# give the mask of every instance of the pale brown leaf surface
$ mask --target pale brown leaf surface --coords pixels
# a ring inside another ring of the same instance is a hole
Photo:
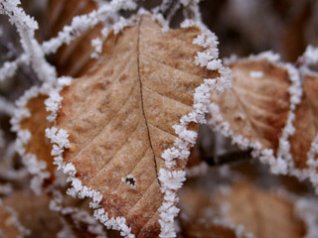
[[[235,134],[241,135],[253,141],[259,141],[264,148],[270,148],[276,150],[278,146],[278,141],[285,124],[289,110],[289,89],[290,83],[288,79],[288,74],[287,70],[272,63],[264,60],[243,60],[230,65],[233,72],[232,88],[219,95],[214,94],[211,99],[220,106],[221,113],[225,120],[230,124],[231,128]],[[257,71],[263,72],[263,77],[257,78],[251,77],[250,72]]]
[[[318,79],[317,77],[305,75],[303,78],[303,98],[301,104],[297,107],[296,112],[295,126],[296,130],[295,134],[291,138],[291,150],[295,163],[297,167],[302,168],[306,167],[307,154],[310,149],[312,141],[318,132],[318,98],[317,94],[318,90]]]
[[[178,123],[181,117],[191,111],[194,89],[202,83],[202,78],[214,75],[194,65],[194,57],[200,48],[192,44],[192,39],[199,34],[199,30],[195,28],[175,30],[163,34],[160,26],[147,17],[143,17],[138,22],[136,26],[128,28],[118,35],[110,37],[105,44],[102,58],[94,65],[88,76],[84,76],[75,80],[73,84],[62,92],[63,100],[56,126],[65,129],[70,135],[70,149],[65,152],[65,161],[73,163],[78,171],[77,176],[82,180],[83,184],[100,192],[104,195],[102,205],[111,217],[118,216],[124,216],[133,233],[140,237],[156,237],[159,233],[158,214],[157,209],[161,206],[162,198],[156,172],[164,165],[160,155],[164,150],[172,146],[176,136],[172,126]],[[123,181],[128,174],[135,177],[135,187],[130,187]],[[178,166],[184,167],[184,163]]]
[[[294,204],[285,198],[273,193],[259,189],[248,184],[236,184],[230,193],[219,198],[221,202],[227,202],[230,206],[228,216],[231,221],[236,224],[243,224],[246,230],[253,233],[256,237],[261,238],[275,237],[278,238],[300,238],[304,236],[306,231],[304,222],[294,216]]]
[[[62,229],[62,225],[58,214],[49,210],[50,197],[46,195],[35,195],[29,191],[20,191],[15,193],[11,196],[4,199],[4,204],[13,208],[17,213],[18,218],[20,222],[23,226],[32,232],[26,237],[35,238],[39,237],[43,238],[47,238],[56,237],[57,233]]]
[[[6,210],[3,206],[0,206],[0,237],[18,237],[22,235],[15,222],[13,218],[11,213]]]
[[[247,182],[236,182],[230,186],[228,192],[222,192],[221,185],[218,192],[218,188],[214,188],[214,192],[210,192],[197,186],[186,186],[181,190],[180,197],[180,206],[182,210],[180,217],[182,232],[187,237],[216,237],[225,238],[236,237],[234,228],[230,228],[230,224],[237,227],[240,225],[244,226],[243,238],[250,232],[257,238],[266,238],[270,237],[281,238],[302,238],[306,233],[306,228],[304,222],[295,216],[295,203],[285,197],[269,191],[263,190]],[[228,227],[217,224],[217,221],[223,219],[230,223]]]
[[[179,223],[181,227],[181,231],[182,237],[189,238],[200,238],[198,237],[207,238],[237,238],[234,230],[228,227],[223,226],[215,223],[213,219],[215,216],[208,215],[211,211],[211,207],[213,203],[211,198],[209,194],[205,191],[200,191],[200,189],[190,186],[190,188],[183,188],[180,192],[180,207],[182,211],[179,219]],[[218,205],[214,204],[217,211],[217,206]]]

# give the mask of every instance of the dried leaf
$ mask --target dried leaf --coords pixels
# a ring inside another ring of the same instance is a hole
[[[200,191],[198,188],[191,187],[189,188],[183,188],[180,193],[180,204],[181,212],[180,216],[179,221],[181,227],[181,231],[182,237],[189,238],[209,237],[210,238],[237,238],[236,234],[234,229],[230,227],[224,226],[215,222],[215,218],[218,218],[216,214],[208,215],[211,211],[211,198],[207,192]]]
[[[180,197],[180,204],[182,211],[180,217],[182,232],[187,237],[217,237],[227,238],[234,237],[251,237],[247,234],[252,234],[256,238],[266,238],[270,237],[285,238],[302,238],[306,233],[306,229],[304,221],[295,216],[296,212],[295,201],[285,196],[272,192],[260,189],[249,183],[240,181],[230,185],[221,185],[217,188],[213,188],[214,192],[210,192],[195,185],[186,186],[181,190]]]
[[[52,162],[53,162],[50,153],[52,149],[49,141],[45,139],[45,129],[49,127],[50,123],[45,118],[50,114],[45,110],[44,101],[47,99],[48,95],[39,94],[39,95],[29,100],[26,106],[31,116],[23,119],[20,123],[21,130],[28,130],[31,134],[31,139],[26,143],[24,147],[27,154],[36,155],[37,158],[45,162],[47,166],[47,171],[49,171],[52,177],[54,175],[55,167]],[[34,140],[37,143],[33,143]]]
[[[105,44],[103,57],[91,70],[88,76],[84,76],[75,80],[73,84],[62,92],[63,99],[62,106],[58,116],[56,127],[65,129],[69,133],[70,147],[64,154],[65,162],[75,164],[77,175],[84,185],[102,193],[104,198],[102,204],[110,217],[124,216],[136,237],[150,237],[157,236],[160,231],[158,220],[158,209],[163,201],[159,182],[157,177],[159,169],[163,167],[162,152],[171,146],[176,138],[175,132],[172,126],[178,124],[181,117],[192,110],[194,89],[199,86],[203,77],[212,77],[214,73],[195,66],[193,60],[200,48],[192,44],[193,39],[201,32],[196,28],[175,30],[163,33],[160,26],[148,17],[139,18],[137,25],[126,29],[120,34],[111,36]],[[185,161],[179,163],[179,168],[185,167]],[[196,125],[191,125],[191,129],[196,129]]]
[[[234,223],[244,225],[246,231],[250,232],[259,238],[277,237],[278,238],[299,238],[304,237],[306,231],[304,222],[295,217],[294,204],[287,199],[274,193],[260,190],[248,184],[239,184],[233,187],[230,193],[220,197],[220,201],[224,202],[229,204],[228,218]]]
[[[249,59],[239,60],[231,65],[233,72],[233,88],[220,95],[213,94],[212,99],[219,107],[220,113],[223,118],[220,123],[213,121],[216,116],[211,113],[213,128],[219,128],[220,124],[225,122],[229,124],[230,134],[235,142],[243,147],[251,147],[257,152],[255,157],[260,157],[262,161],[271,165],[272,171],[279,173],[295,175],[302,180],[308,177],[314,185],[317,185],[315,177],[317,166],[315,160],[317,153],[317,141],[318,106],[316,102],[316,90],[318,90],[318,81],[316,76],[312,74],[309,75],[302,70],[298,70],[289,65],[266,59],[260,56]],[[255,145],[259,142],[259,146]]]
[[[221,113],[224,118],[230,125],[234,133],[245,137],[252,141],[259,141],[264,148],[271,148],[275,150],[278,148],[279,138],[286,121],[289,110],[289,89],[290,83],[288,79],[288,74],[287,70],[274,64],[274,63],[264,60],[249,60],[245,61],[239,61],[231,65],[233,78],[232,83],[232,89],[227,90],[221,95],[214,94],[212,100],[219,105]],[[260,73],[260,78],[254,78],[252,72]]]
[[[58,51],[54,58],[57,69],[61,75],[69,75],[75,77],[83,75],[97,62],[91,58],[91,53],[93,48],[90,42],[95,38],[100,36],[102,27],[99,25],[88,31],[81,36],[76,38],[72,44],[62,46]],[[71,23],[73,17],[78,16],[89,13],[94,10],[96,10],[96,2],[92,0],[73,0],[69,1],[57,0],[50,0],[49,3],[48,10],[50,27],[50,35],[54,36],[63,29],[63,27]]]
[[[311,147],[313,141],[318,132],[318,107],[317,98],[318,82],[318,78],[313,76],[305,75],[303,78],[303,96],[301,104],[297,107],[296,111],[295,128],[296,129],[295,133],[291,138],[291,150],[295,163],[298,168],[306,168],[308,164],[307,163],[308,153]]]
[[[5,199],[4,202],[5,206],[9,206],[13,208],[16,212],[20,222],[26,228],[31,232],[28,237],[33,238],[39,237],[43,238],[56,237],[56,235],[62,228],[62,224],[59,215],[49,210],[49,205],[50,199],[48,195],[43,195],[37,196],[28,191],[21,191],[15,193],[11,196]],[[4,236],[7,237],[17,237],[15,236]]]

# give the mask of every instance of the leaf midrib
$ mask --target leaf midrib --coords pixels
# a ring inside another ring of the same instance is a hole
[[[153,156],[154,163],[156,176],[159,186],[161,186],[158,175],[158,170],[156,158],[151,139],[149,127],[145,112],[144,105],[143,87],[141,78],[140,67],[140,37],[141,33],[140,29],[141,27],[141,23],[143,18],[141,17],[138,22],[137,31],[137,55],[136,53],[137,59],[137,76],[138,78],[140,91],[141,103],[142,114],[145,122],[147,132],[147,136],[149,141],[149,143]]]

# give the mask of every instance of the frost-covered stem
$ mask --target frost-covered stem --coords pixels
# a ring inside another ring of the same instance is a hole
[[[3,204],[2,200],[0,198],[0,207],[2,207],[10,216],[11,223],[15,225],[15,226],[18,230],[21,233],[16,237],[21,238],[30,235],[31,231],[23,226],[20,222],[18,218],[18,216],[15,210],[11,207]]]
[[[302,74],[303,75],[309,75],[318,76],[318,72],[315,70],[313,70],[309,67],[315,65],[317,66],[318,64],[318,47],[313,46],[309,45],[306,49],[303,55],[299,58],[298,62],[300,65],[300,71]]]
[[[187,19],[191,19],[197,22],[202,22],[202,18],[200,10],[199,5],[200,0],[180,0],[181,4],[185,7],[183,13],[185,18]]]
[[[1,156],[2,161],[5,165],[0,167],[0,178],[7,181],[16,181],[26,177],[27,175],[27,171],[23,168],[16,170],[14,168],[14,163],[13,159],[16,152],[15,147],[15,143],[11,143],[7,144],[5,149],[1,147],[1,130],[0,132],[0,147],[2,154],[1,152],[2,158]]]
[[[18,0],[3,0],[0,4],[0,14],[6,14],[9,18],[11,24],[15,25],[20,37],[20,41],[25,53],[28,57],[30,61],[31,65],[36,73],[39,79],[43,81],[54,81],[56,78],[56,72],[54,68],[46,61],[44,53],[40,45],[35,38],[35,30],[39,27],[36,21],[25,13],[23,9],[19,7],[20,1]],[[5,66],[10,75],[12,75],[17,66],[14,64],[6,64]]]
[[[304,53],[300,58],[300,63],[304,64],[305,65],[311,65],[318,64],[318,47],[315,47],[311,45],[308,45]]]
[[[13,103],[9,102],[8,100],[3,97],[0,96],[0,113],[4,113],[5,114],[10,115],[12,116],[14,112],[14,107]]]

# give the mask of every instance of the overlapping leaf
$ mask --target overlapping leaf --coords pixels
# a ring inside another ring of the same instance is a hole
[[[92,59],[91,55],[93,48],[90,41],[101,35],[101,26],[99,25],[88,31],[79,37],[76,38],[72,44],[62,46],[58,51],[55,60],[55,64],[59,73],[63,75],[78,76],[85,74],[92,66],[96,64],[96,60]],[[72,21],[73,17],[89,13],[97,8],[95,0],[73,0],[69,1],[61,0],[51,0],[48,5],[49,23],[49,35],[54,36]]]
[[[214,94],[212,100],[220,106],[221,113],[225,120],[230,124],[231,128],[235,134],[244,136],[252,141],[260,141],[265,148],[271,148],[276,150],[278,146],[278,141],[285,124],[289,110],[289,89],[290,83],[288,79],[288,74],[287,70],[272,63],[265,60],[244,60],[233,64],[231,68],[233,71],[232,89],[227,90],[221,95]],[[251,72],[261,72],[261,77],[255,78],[251,76]]]
[[[291,138],[291,150],[296,166],[300,168],[303,168],[307,167],[307,154],[315,137],[318,133],[318,98],[317,94],[318,86],[318,78],[314,76],[304,75],[303,78],[303,98],[301,104],[297,107],[296,111],[295,128],[296,129],[295,133]]]
[[[29,154],[34,155],[39,159],[46,162],[47,170],[52,177],[54,175],[55,167],[52,162],[52,159],[50,154],[51,150],[51,146],[48,140],[45,139],[45,129],[49,127],[50,123],[46,119],[48,113],[45,109],[44,102],[48,96],[41,94],[36,97],[31,99],[26,106],[30,113],[31,118],[26,118],[21,121],[20,126],[22,130],[27,130],[31,133],[31,138],[29,142],[25,146],[25,152]],[[37,143],[33,143],[34,140]]]
[[[304,237],[306,230],[304,222],[295,215],[295,203],[284,197],[268,191],[259,189],[248,183],[244,183],[240,182],[230,186],[226,190],[222,189],[218,192],[209,194],[206,190],[202,191],[200,189],[191,187],[185,190],[180,194],[181,198],[181,206],[183,210],[181,215],[180,220],[185,237],[220,237],[224,238],[241,237],[249,237],[248,234],[252,234],[258,238],[276,237],[279,238],[297,238]]]
[[[225,91],[225,93],[220,95],[214,94],[212,100],[219,105],[221,114],[226,122],[228,122],[235,135],[244,137],[253,142],[259,141],[263,149],[272,149],[275,156],[278,151],[279,143],[283,130],[287,123],[288,115],[291,109],[290,101],[291,79],[287,69],[280,64],[274,63],[265,59],[248,59],[244,60],[239,60],[231,65],[233,72],[233,88]],[[314,138],[317,134],[317,115],[318,109],[316,91],[318,87],[318,80],[313,76],[299,74],[302,79],[302,86],[297,90],[302,90],[303,93],[300,104],[296,106],[295,115],[295,119],[292,124],[296,132],[286,139],[290,144],[290,151],[296,168],[302,169],[307,167],[308,153]]]
[[[54,212],[49,210],[49,204],[50,200],[49,196],[45,195],[36,195],[28,191],[19,191],[4,199],[4,205],[11,207],[15,210],[17,217],[22,225],[30,231],[30,235],[26,237],[34,238],[39,237],[48,238],[54,236],[56,236],[58,232],[62,230],[62,223],[60,218],[58,214]],[[6,236],[4,237],[17,237],[19,236]]]

